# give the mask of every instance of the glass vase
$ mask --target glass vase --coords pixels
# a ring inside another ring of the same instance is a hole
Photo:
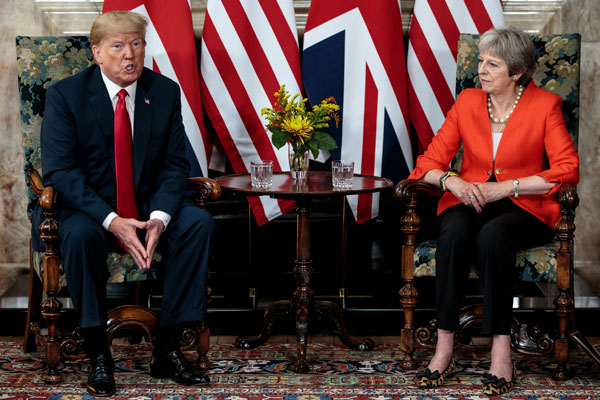
[[[309,166],[309,152],[301,147],[294,144],[288,143],[288,156],[291,176],[293,180],[300,181],[305,180],[307,177]]]

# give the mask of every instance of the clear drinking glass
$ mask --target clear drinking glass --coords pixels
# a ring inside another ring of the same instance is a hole
[[[332,162],[332,187],[340,189],[350,189],[352,186],[352,182],[354,171],[354,161],[336,160]]]
[[[272,184],[273,161],[269,160],[251,160],[251,177],[252,187],[259,188],[270,188]]]

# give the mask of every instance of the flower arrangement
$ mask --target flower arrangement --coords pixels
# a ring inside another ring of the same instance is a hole
[[[307,110],[307,98],[301,98],[298,94],[291,97],[283,84],[275,95],[277,99],[273,108],[261,108],[261,115],[266,117],[268,123],[265,128],[272,133],[271,141],[278,150],[287,143],[290,147],[290,170],[307,170],[307,155],[310,150],[316,159],[320,150],[331,150],[337,148],[336,142],[328,133],[320,131],[321,128],[328,127],[331,119],[335,119],[336,127],[340,124],[338,112],[340,108],[333,97],[322,100],[320,104],[312,106],[312,110]]]

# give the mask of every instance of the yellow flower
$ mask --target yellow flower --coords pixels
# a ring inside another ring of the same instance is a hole
[[[298,115],[293,115],[283,120],[282,129],[287,132],[294,136],[298,137],[303,144],[304,142],[303,138],[310,139],[311,135],[312,128],[311,123],[306,116]]]
[[[290,95],[283,84],[274,95],[276,99],[272,107],[265,107],[259,111],[266,122],[266,129],[271,132],[271,141],[278,150],[287,143],[295,146],[293,151],[301,152],[312,151],[314,158],[318,157],[319,150],[331,150],[337,147],[334,139],[326,132],[322,132],[320,128],[328,128],[330,120],[334,119],[338,127],[339,117],[337,113],[339,105],[335,104],[335,99],[331,97],[312,107],[307,105],[308,99],[304,98],[299,94]]]

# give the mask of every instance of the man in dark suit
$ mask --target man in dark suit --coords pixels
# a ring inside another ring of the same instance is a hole
[[[90,32],[92,49],[96,64],[69,78],[64,79],[48,89],[41,135],[42,165],[45,184],[54,186],[63,201],[58,214],[60,253],[71,297],[83,332],[84,346],[91,360],[88,390],[91,395],[108,396],[115,392],[114,367],[106,336],[107,308],[106,303],[107,253],[123,247],[141,269],[149,268],[157,244],[167,256],[164,274],[162,307],[158,323],[157,344],[150,363],[151,374],[155,377],[169,377],[182,384],[208,384],[208,377],[188,364],[178,347],[184,323],[202,321],[206,315],[206,287],[209,253],[215,223],[207,212],[196,207],[185,195],[189,166],[185,156],[185,134],[181,113],[180,88],[173,81],[144,67],[146,20],[140,15],[126,11],[115,11],[98,16]],[[37,249],[43,249],[38,229],[42,214],[37,210],[33,226]]]

